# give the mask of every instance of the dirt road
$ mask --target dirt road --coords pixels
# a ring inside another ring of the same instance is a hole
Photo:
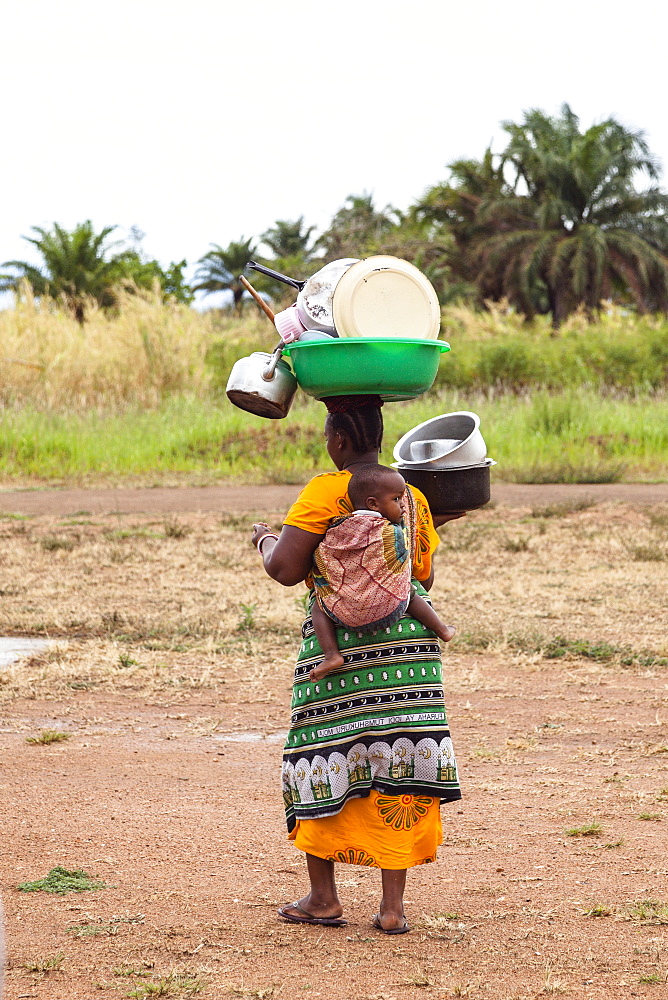
[[[221,486],[210,487],[66,489],[0,490],[0,512],[14,513],[32,516],[48,514],[65,516],[84,511],[90,514],[111,513],[166,513],[222,511],[232,513],[287,509],[299,491],[299,485],[257,486]],[[668,483],[654,484],[500,484],[493,485],[492,500],[507,507],[539,506],[572,499],[590,498],[600,502],[615,501],[651,505],[668,502]]]
[[[286,839],[278,778],[302,609],[300,588],[280,588],[266,577],[247,535],[250,513],[284,511],[298,487],[16,492],[0,495],[0,509],[33,516],[0,518],[0,634],[58,637],[53,647],[0,671],[0,879],[8,946],[5,1000],[146,1000],[150,997],[271,1000],[311,997],[329,1000],[541,1000],[553,993],[584,1000],[658,997],[668,974],[668,651],[665,624],[668,587],[668,487],[498,487],[497,505],[443,527],[433,599],[452,614],[460,632],[445,653],[447,704],[463,781],[463,801],[443,809],[445,839],[436,863],[410,870],[406,903],[412,934],[389,939],[370,925],[380,899],[378,870],[340,865],[337,876],[348,924],[344,929],[285,925],[275,912],[307,889],[303,858]],[[56,866],[85,871],[105,887],[59,896],[19,890],[19,883],[40,879]],[[532,518],[530,508],[602,494],[610,501]],[[46,729],[68,737],[48,745],[30,742]]]

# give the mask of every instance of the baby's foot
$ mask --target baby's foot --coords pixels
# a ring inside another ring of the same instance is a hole
[[[449,625],[443,625],[443,631],[439,635],[440,639],[445,642],[449,642],[454,636],[456,632],[456,627]]]
[[[316,681],[321,679],[329,673],[342,667],[344,663],[344,658],[338,650],[336,653],[331,653],[325,656],[319,664],[311,670],[309,676],[312,681]]]

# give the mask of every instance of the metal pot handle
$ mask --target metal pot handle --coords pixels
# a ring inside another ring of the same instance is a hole
[[[267,364],[261,374],[262,379],[266,381],[272,381],[274,377],[276,368],[281,356],[282,349],[284,345],[282,339],[274,350]]]
[[[257,263],[251,260],[247,263],[247,267],[291,286],[301,291],[306,284],[305,280],[301,281],[296,279],[291,278],[263,265]]]

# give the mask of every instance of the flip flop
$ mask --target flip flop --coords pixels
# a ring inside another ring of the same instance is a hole
[[[324,917],[322,918],[313,916],[300,906],[298,902],[294,902],[278,909],[278,915],[287,921],[297,923],[337,927],[342,926],[346,926],[348,922],[344,918]],[[298,910],[298,914],[287,913],[287,907]]]
[[[383,928],[380,919],[380,914],[376,914],[373,919],[372,922],[373,927],[388,935],[394,935],[407,933],[411,930],[405,917],[403,918],[404,922],[401,926],[394,928],[387,929]]]

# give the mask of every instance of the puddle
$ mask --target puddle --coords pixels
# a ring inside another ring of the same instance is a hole
[[[7,666],[28,655],[36,651],[42,650],[47,648],[52,644],[52,640],[15,637],[0,637],[0,668]]]
[[[267,734],[256,732],[222,733],[215,733],[214,740],[224,742],[230,742],[239,743],[264,741],[274,743],[284,743],[288,733],[287,731],[281,731]]]

